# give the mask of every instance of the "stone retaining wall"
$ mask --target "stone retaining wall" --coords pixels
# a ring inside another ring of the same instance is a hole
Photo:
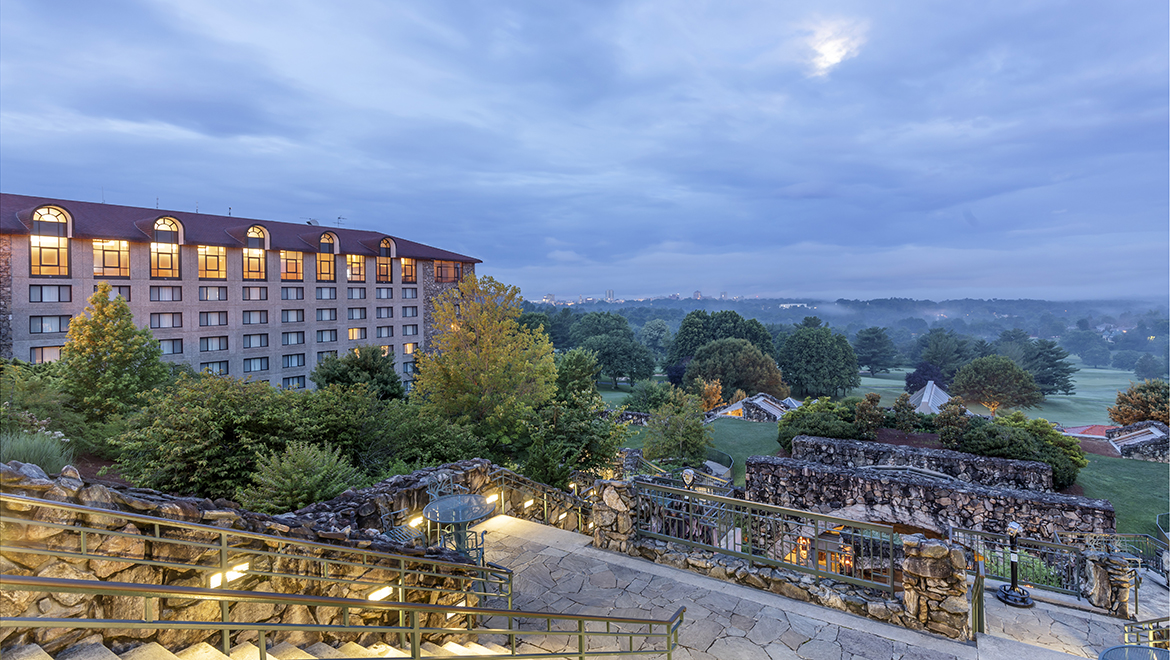
[[[753,456],[746,461],[747,500],[755,501],[858,520],[886,524],[899,523],[933,531],[945,535],[951,526],[1006,534],[1008,523],[1014,520],[1024,526],[1026,536],[1047,539],[1057,530],[1109,533],[1115,532],[1114,510],[1110,502],[1082,497],[996,487],[903,474],[876,474],[863,468],[845,468],[779,457]]]
[[[971,639],[969,621],[970,602],[967,595],[966,558],[962,548],[942,540],[927,539],[921,534],[903,536],[904,559],[902,563],[903,581],[903,599],[906,615],[927,629],[957,639]]]
[[[907,466],[927,469],[954,477],[959,480],[987,486],[1052,492],[1052,468],[1047,463],[986,457],[961,452],[938,449],[906,447],[882,443],[808,436],[801,435],[793,438],[791,458],[829,465],[849,468],[878,465]]]
[[[488,487],[487,475],[493,466],[486,460],[475,459],[399,476],[362,491],[349,491],[333,500],[276,516],[246,511],[231,501],[167,495],[153,490],[120,486],[109,482],[83,480],[75,469],[67,466],[57,478],[51,478],[34,465],[0,464],[0,483],[5,493],[242,531],[303,539],[338,546],[338,552],[304,547],[305,556],[345,559],[347,550],[362,549],[431,558],[456,563],[469,562],[464,556],[437,548],[418,548],[396,545],[381,535],[381,514],[403,509],[416,514],[427,501],[426,488],[441,472],[477,491]],[[89,535],[89,550],[123,558],[127,561],[66,558],[18,552],[20,542],[67,551],[79,550],[79,535],[19,524],[5,524],[0,532],[5,544],[0,553],[0,571],[10,574],[76,579],[203,587],[207,572],[155,567],[133,562],[144,559],[178,561],[195,566],[219,566],[217,550],[94,534]],[[0,616],[142,618],[142,599],[42,593],[0,591]],[[192,631],[109,630],[105,635],[92,631],[44,628],[28,629],[0,628],[0,644],[36,642],[51,654],[82,640],[104,642],[116,651],[151,640],[173,648],[217,637],[218,633]],[[337,608],[242,603],[231,609],[236,620],[274,623],[335,624],[342,622]],[[249,575],[231,585],[235,589],[365,599],[367,589],[293,578]],[[218,602],[163,598],[159,611],[160,619],[215,620],[220,616]],[[78,514],[20,504],[5,504],[5,515],[70,525],[79,518]],[[138,524],[112,516],[83,516],[89,526],[136,535],[144,533]],[[385,580],[386,568],[331,566],[331,576]],[[165,538],[218,544],[219,533],[162,527]],[[293,635],[294,643],[358,641],[364,644],[377,640],[368,635],[325,636],[315,632]],[[407,590],[407,601],[454,605],[465,598],[461,595]],[[450,569],[450,578],[412,576],[406,585],[455,588],[462,569]],[[368,624],[398,625],[397,613],[353,615]],[[297,574],[317,564],[295,560],[278,560],[274,569]],[[232,554],[271,549],[266,541],[246,540],[232,546]],[[438,614],[433,614],[430,625],[451,625]],[[236,641],[252,639],[244,633]],[[422,566],[406,562],[407,569]]]
[[[651,416],[649,413],[622,410],[612,421],[640,426],[646,426]],[[606,409],[599,411],[601,417],[608,420],[615,417],[617,411]]]
[[[1163,433],[1162,437],[1139,442],[1126,444],[1119,447],[1115,445],[1122,457],[1127,458],[1152,462],[1170,463],[1170,429],[1162,422],[1149,420],[1106,431],[1107,437],[1111,442],[1116,437],[1149,427],[1154,427]]]

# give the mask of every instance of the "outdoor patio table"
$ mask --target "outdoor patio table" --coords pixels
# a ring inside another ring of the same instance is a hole
[[[423,510],[423,515],[427,520],[443,525],[451,525],[454,530],[457,551],[462,554],[467,554],[466,539],[467,528],[470,524],[491,514],[495,509],[494,503],[489,503],[484,496],[476,494],[453,494],[440,497],[427,504]]]

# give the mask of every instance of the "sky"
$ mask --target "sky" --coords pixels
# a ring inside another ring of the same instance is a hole
[[[814,298],[929,298],[1166,299],[1170,294],[1170,10],[1166,2],[886,2],[548,2],[82,1],[0,0],[0,186],[3,192],[221,214],[377,230],[483,259],[478,272],[521,287],[526,298],[644,297],[679,294]]]

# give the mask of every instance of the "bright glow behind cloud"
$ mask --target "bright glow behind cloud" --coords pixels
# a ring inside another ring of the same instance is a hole
[[[813,28],[807,43],[815,53],[810,61],[812,69],[810,76],[824,77],[840,62],[858,55],[861,47],[865,42],[865,36],[868,29],[868,23],[864,21],[842,19],[822,20]]]

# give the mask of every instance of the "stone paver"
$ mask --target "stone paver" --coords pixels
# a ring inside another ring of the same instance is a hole
[[[477,530],[486,531],[487,560],[514,569],[514,605],[515,609],[667,619],[682,605],[687,608],[675,657],[684,660],[793,660],[1005,660],[1016,657],[1037,660],[1074,656],[1097,657],[1096,649],[1119,643],[1121,623],[1103,616],[1042,605],[1032,610],[1002,611],[1010,608],[994,606],[988,593],[988,627],[996,637],[981,636],[979,645],[954,641],[790,599],[778,595],[590,547],[588,537],[502,516],[481,523]],[[553,635],[542,640],[530,639],[528,643],[553,651],[567,639]]]

